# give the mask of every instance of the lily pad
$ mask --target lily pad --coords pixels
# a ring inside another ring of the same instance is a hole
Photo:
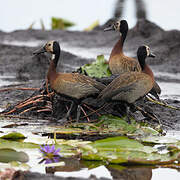
[[[22,134],[18,132],[13,132],[9,133],[0,137],[3,139],[15,140],[20,139],[25,139],[26,137]]]
[[[17,152],[16,150],[8,148],[3,148],[1,149],[0,150],[0,162],[9,163],[7,162],[17,161],[21,162],[25,163],[23,162],[28,162],[29,160],[29,159],[28,155],[24,152],[20,151],[21,152]]]
[[[146,143],[150,143],[153,144],[151,143],[156,144],[173,144],[178,142],[178,140],[174,138],[170,138],[163,136],[147,136],[149,137],[140,138],[141,141]]]
[[[82,139],[87,141],[91,140],[95,140],[109,137],[116,136],[127,135],[128,137],[132,137],[136,138],[141,137],[145,137],[155,135],[160,135],[157,131],[152,128],[141,126],[132,118],[131,119],[131,124],[127,124],[126,116],[120,118],[115,116],[109,115],[104,115],[100,117],[99,118],[99,122],[95,123],[74,123],[64,126],[49,127],[45,129],[47,133],[45,134],[52,137],[54,137],[54,133],[55,133],[57,138],[62,139],[62,138],[67,139]]]
[[[95,125],[98,126],[105,127],[111,132],[121,132],[122,134],[126,134],[135,132],[137,128],[135,124],[131,123],[133,124],[128,124],[126,120],[126,117],[125,116],[123,117],[122,118],[110,115],[104,115],[100,117],[100,122]],[[131,120],[133,120],[132,118]]]
[[[82,154],[82,158],[86,160],[97,160],[106,161],[110,163],[121,164],[147,164],[151,165],[158,164],[170,164],[176,162],[174,161],[179,161],[180,151],[180,150],[173,151],[170,151],[164,154],[160,154],[155,148],[149,146],[145,146],[137,141],[126,137],[112,137],[114,138],[109,138],[101,140],[99,140],[94,143],[87,145],[92,147],[92,149],[85,149]]]

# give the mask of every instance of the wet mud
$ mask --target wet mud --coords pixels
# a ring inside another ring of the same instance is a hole
[[[113,46],[119,37],[119,33],[109,32],[103,32],[103,28],[110,22],[108,22],[103,26],[101,26],[90,32],[66,31],[59,30],[51,31],[30,30],[24,31],[21,30],[7,33],[0,31],[0,54],[0,71],[1,75],[8,74],[15,74],[16,80],[24,84],[25,87],[33,87],[42,88],[49,64],[49,58],[48,54],[33,57],[32,52],[39,47],[33,47],[10,45],[17,41],[26,44],[26,42],[33,42],[42,44],[49,40],[58,40],[63,48],[63,46],[77,47],[89,50],[94,49],[99,49],[98,52],[107,48],[107,54],[109,54]],[[144,19],[138,21],[135,27],[129,30],[125,44],[124,49],[125,52],[130,52],[135,58],[137,49],[140,45],[145,44],[151,47],[152,51],[156,54],[155,60],[148,59],[148,64],[150,64],[153,70],[160,72],[167,72],[175,74],[180,72],[179,64],[180,50],[179,52],[180,44],[180,31],[175,30],[169,31],[165,31],[154,23]],[[180,111],[149,102],[145,104],[151,107],[152,110],[157,116],[165,127],[180,130]],[[77,56],[70,52],[62,51],[57,70],[63,72],[72,72],[82,65],[93,61],[95,59]],[[0,105],[4,107],[10,102],[11,106],[27,98],[34,93],[31,91],[6,91],[0,93]],[[167,105],[180,106],[180,102],[175,100],[165,100]],[[166,77],[162,77],[157,80],[171,82],[171,79],[167,79]],[[57,119],[57,111],[54,111],[53,117]],[[61,110],[62,113],[60,119],[65,114],[65,110]],[[180,80],[174,78],[172,82],[179,82]],[[55,110],[58,109],[58,102],[56,107],[52,105]],[[57,96],[55,100],[59,100]],[[49,116],[53,114],[48,114]]]

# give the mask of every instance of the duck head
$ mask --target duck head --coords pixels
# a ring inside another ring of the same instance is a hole
[[[119,31],[121,33],[127,33],[128,29],[128,24],[126,20],[120,20],[122,21],[117,20],[116,21],[109,25],[109,27],[105,28],[104,31]]]
[[[145,62],[146,57],[150,57],[155,58],[155,55],[152,53],[151,52],[149,47],[145,45],[141,46],[138,48],[137,54],[138,60],[141,66],[142,70],[144,69],[146,63]]]
[[[35,55],[38,55],[42,53],[48,52],[52,54],[56,54],[55,55],[59,53],[60,53],[60,47],[58,42],[56,41],[50,41],[46,43],[43,47],[39,49],[32,53]]]
[[[41,48],[37,50],[32,54],[37,55],[47,52],[48,52],[52,54],[51,60],[52,60],[56,68],[58,62],[61,50],[60,47],[59,43],[56,41],[50,41],[48,42]]]

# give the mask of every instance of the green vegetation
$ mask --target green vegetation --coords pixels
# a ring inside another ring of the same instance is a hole
[[[101,55],[97,56],[97,57],[96,61],[95,61],[90,64],[86,64],[83,66],[81,66],[82,73],[86,73],[85,72],[89,75],[87,76],[100,78],[104,77],[108,77],[111,76],[111,73],[109,69],[108,64],[105,58],[104,59],[104,55]]]
[[[66,29],[75,25],[74,23],[68,20],[62,18],[52,17],[51,20],[51,26],[52,30],[58,29],[62,29],[62,30]]]

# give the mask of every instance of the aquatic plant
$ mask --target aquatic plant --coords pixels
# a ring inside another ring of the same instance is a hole
[[[52,146],[48,145],[43,145],[45,146],[40,146],[40,151],[42,154],[42,160],[39,162],[41,163],[45,161],[45,164],[54,163],[56,163],[60,161],[60,157],[62,156],[59,155],[60,149],[61,148],[55,149],[55,147],[53,144]]]
[[[51,26],[52,30],[59,29],[63,29],[61,30],[65,29],[69,29],[68,28],[73,26],[76,25],[72,22],[68,20],[62,18],[52,17],[51,20]]]

